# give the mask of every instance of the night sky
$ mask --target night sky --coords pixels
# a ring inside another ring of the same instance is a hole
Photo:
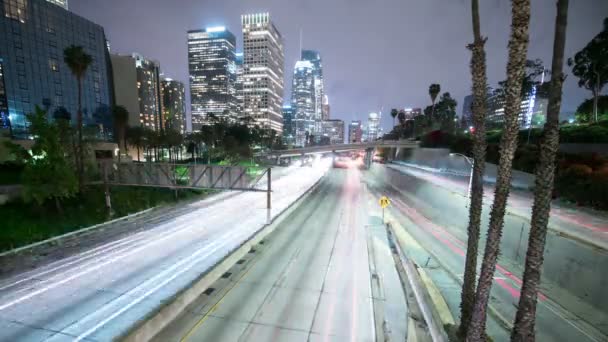
[[[237,50],[241,52],[240,14],[268,11],[285,41],[286,98],[288,102],[294,62],[299,58],[299,32],[303,31],[303,48],[319,50],[322,55],[326,90],[330,101],[332,117],[346,120],[365,119],[370,111],[378,111],[384,106],[383,125],[388,128],[392,119],[387,113],[394,107],[424,107],[429,104],[428,87],[430,83],[440,83],[443,91],[449,91],[458,102],[457,113],[461,114],[463,97],[470,92],[471,80],[469,69],[470,52],[464,47],[472,40],[469,0],[233,0],[70,0],[70,10],[103,26],[114,53],[128,54],[135,52],[159,61],[165,76],[184,81],[188,90],[188,76],[186,30],[218,25],[225,26],[237,36]],[[481,0],[482,35],[489,37],[486,46],[489,84],[493,86],[505,77],[510,15],[510,0]],[[572,0],[570,4],[566,51],[569,58],[601,30],[603,17],[608,16],[608,0]],[[533,0],[529,58],[542,58],[546,67],[550,67],[555,15],[555,0]],[[575,77],[569,74],[564,87],[563,112],[573,112],[581,101],[592,96],[587,90],[578,88]]]

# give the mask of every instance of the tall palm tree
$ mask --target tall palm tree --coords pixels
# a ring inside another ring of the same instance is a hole
[[[461,311],[461,319],[458,333],[463,339],[466,335],[471,318],[475,299],[475,286],[477,267],[478,248],[480,235],[481,216],[483,205],[483,176],[485,168],[486,142],[485,122],[486,110],[486,93],[487,86],[485,45],[486,39],[481,36],[480,29],[479,4],[478,0],[471,0],[472,22],[474,37],[474,42],[468,46],[472,53],[470,68],[472,76],[474,100],[472,105],[474,130],[473,135],[473,174],[472,178],[469,210],[468,239],[460,307]]]
[[[544,128],[544,133],[540,149],[539,161],[536,169],[534,199],[524,273],[518,308],[511,337],[511,341],[534,341],[534,333],[537,298],[537,292],[540,282],[541,272],[553,187],[555,168],[555,159],[559,144],[559,117],[564,77],[562,69],[563,68],[568,9],[568,0],[558,0],[553,50],[552,73],[546,122]]]
[[[432,103],[432,108],[431,119],[432,119],[434,115],[434,111],[435,107],[436,99],[441,90],[441,88],[440,84],[431,84],[429,87],[429,93]]]
[[[125,151],[127,149],[126,138],[126,132],[128,121],[129,113],[125,107],[118,105],[112,107],[112,114],[114,127],[116,134],[116,139],[119,149],[119,162],[121,157],[121,151],[124,147]]]
[[[393,128],[395,125],[395,120],[399,112],[397,109],[393,108],[393,110],[392,108],[390,114],[393,119]]]
[[[128,127],[126,133],[126,139],[130,145],[135,147],[137,150],[137,161],[140,162],[140,151],[144,146],[145,141],[144,140],[144,129],[140,126],[135,126],[133,127]]]
[[[84,150],[82,132],[83,125],[82,104],[82,83],[87,69],[92,62],[92,56],[85,52],[82,46],[71,45],[64,50],[64,61],[71,71],[77,81],[78,91],[78,97],[77,124],[77,147],[78,152],[76,157],[77,163],[78,178],[79,190],[82,191],[84,184]]]
[[[485,328],[487,308],[499,251],[499,246],[503,228],[505,211],[510,189],[513,156],[517,147],[518,123],[518,117],[520,109],[522,88],[521,84],[525,69],[529,38],[530,6],[530,0],[512,0],[512,18],[507,69],[507,80],[505,90],[505,109],[504,114],[505,122],[500,144],[500,154],[497,177],[495,188],[494,201],[492,206],[484,255],[477,287],[473,312],[467,333],[467,341],[480,341],[485,335]]]

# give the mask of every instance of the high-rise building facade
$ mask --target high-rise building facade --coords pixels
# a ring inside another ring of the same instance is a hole
[[[323,97],[322,110],[322,120],[330,120],[330,109],[329,100],[327,95],[324,95]]]
[[[368,117],[367,130],[366,141],[375,141],[380,135],[380,117],[379,113],[371,112]]]
[[[100,132],[111,132],[111,115],[108,107],[112,104],[109,79],[109,59],[104,31],[102,27],[45,0],[1,0],[0,5],[0,60],[3,69],[4,93],[12,134],[19,137],[27,136],[28,124],[25,115],[34,111],[36,104],[51,113],[59,107],[65,107],[75,120],[78,107],[78,91],[77,82],[63,58],[65,48],[73,45],[82,46],[87,54],[92,55],[92,63],[86,71],[82,84],[82,104],[84,125],[100,127]]]
[[[237,99],[236,84],[237,80],[236,59],[236,37],[224,27],[211,27],[204,30],[194,30],[188,31],[188,56],[190,83],[192,129],[197,131],[203,125],[209,123],[209,114],[235,121],[237,113]]]
[[[467,126],[471,126],[473,122],[472,118],[473,118],[472,106],[473,102],[473,95],[466,95],[463,101],[462,116],[462,121],[466,123]]]
[[[518,114],[519,129],[527,129],[533,126],[538,126],[546,117],[546,113],[548,102],[548,95],[545,91],[539,92],[539,86],[535,86],[531,89],[530,93],[523,97],[520,106],[520,110]],[[505,103],[504,99],[499,92],[493,91],[488,97],[488,106],[486,119],[486,123],[489,128],[502,128],[505,121],[504,114],[504,107]],[[538,123],[534,123],[535,119]]]
[[[243,114],[254,119],[255,123],[264,128],[273,130],[281,134],[283,124],[282,111],[284,83],[284,59],[283,38],[271,20],[268,13],[246,14],[241,17],[244,47],[243,80]]]
[[[348,132],[348,142],[346,143],[361,143],[362,141],[363,134],[362,125],[361,121],[352,121],[349,125]]]
[[[115,100],[116,104],[125,107],[129,113],[129,118],[128,122],[129,126],[140,126],[154,130],[159,130],[163,128],[164,121],[161,109],[161,99],[160,68],[158,62],[147,59],[140,55],[135,53],[131,55],[111,55]]]
[[[185,87],[183,83],[178,81],[166,78],[161,81],[161,98],[162,116],[164,120],[163,127],[166,129],[172,129],[183,134],[186,130],[186,114],[185,91]]]
[[[294,111],[292,105],[285,105],[282,112],[283,116],[283,133],[282,135],[283,139],[283,143],[288,146],[293,146],[295,143],[295,130]]]
[[[329,119],[329,117],[325,118],[323,108],[325,95],[324,90],[323,70],[322,61],[319,51],[309,50],[301,50],[301,60],[310,62],[312,67],[314,91],[314,119],[317,124],[315,125],[318,131],[322,130],[321,121]]]
[[[46,0],[49,2],[62,7],[67,10],[68,10],[68,0]]]
[[[322,135],[329,138],[329,144],[333,145],[338,144],[344,144],[344,121],[337,119],[327,120],[322,121]]]
[[[2,60],[0,60],[0,130],[9,130],[10,128],[9,112],[7,99],[6,94],[6,89],[4,81],[4,71],[3,67]]]
[[[313,67],[312,63],[308,61],[299,61],[295,63],[292,87],[292,105],[294,113],[295,131],[295,144],[298,146],[304,146],[307,144],[310,136],[320,136],[322,132],[321,129],[316,129],[315,104],[315,93]]]
[[[244,61],[242,52],[240,52],[235,54],[236,58],[236,81],[235,88],[237,104],[237,115],[238,117],[242,116],[243,112],[243,61]]]

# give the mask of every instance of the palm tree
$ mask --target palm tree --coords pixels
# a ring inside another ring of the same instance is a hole
[[[559,143],[559,115],[561,103],[563,81],[565,77],[562,70],[564,59],[564,50],[565,46],[568,9],[568,0],[558,0],[554,40],[552,67],[552,73],[546,122],[544,128],[544,133],[540,149],[539,161],[536,169],[534,199],[523,280],[519,303],[511,338],[512,341],[534,341],[534,333],[537,298],[537,292],[540,282],[542,263],[547,231],[547,227],[550,210],[555,170],[555,158]]]
[[[434,114],[435,105],[436,99],[441,90],[440,84],[431,84],[429,87],[429,93],[432,103],[432,109],[431,118],[433,118]]]
[[[494,200],[491,211],[486,243],[480,274],[476,291],[474,308],[467,333],[466,341],[481,341],[485,334],[485,328],[487,308],[499,251],[499,247],[504,221],[505,210],[510,190],[510,184],[512,172],[512,160],[517,147],[518,123],[518,117],[520,109],[522,88],[521,84],[525,69],[529,38],[530,6],[530,0],[512,0],[512,18],[507,69],[507,80],[505,90],[504,128],[500,144],[500,154],[497,178],[495,188]]]
[[[121,149],[123,148],[127,151],[126,136],[126,130],[128,122],[129,113],[125,107],[118,105],[112,107],[112,112],[114,128],[116,133],[116,139],[119,149],[119,163],[121,156]]]
[[[64,50],[64,61],[76,78],[78,87],[78,97],[77,124],[77,150],[78,152],[76,157],[77,165],[79,190],[82,191],[84,184],[84,150],[82,132],[83,125],[82,104],[82,83],[87,69],[92,62],[92,56],[85,52],[82,46],[71,45]]]
[[[144,146],[144,129],[140,126],[133,127],[128,127],[126,133],[126,140],[128,141],[129,145],[134,146],[137,150],[137,161],[140,162],[140,151]]]
[[[393,128],[395,125],[395,120],[399,112],[397,109],[393,108],[393,110],[392,108],[390,114],[393,119]]]
[[[481,216],[483,205],[483,176],[485,168],[486,142],[485,122],[487,85],[485,45],[486,39],[481,36],[480,29],[479,4],[478,0],[471,1],[474,42],[468,46],[472,53],[470,68],[472,76],[474,101],[472,106],[474,131],[473,136],[473,174],[470,198],[467,250],[465,265],[460,307],[461,311],[461,319],[458,333],[461,338],[466,337],[473,310],[475,298],[475,286],[477,267],[478,248],[480,235]]]

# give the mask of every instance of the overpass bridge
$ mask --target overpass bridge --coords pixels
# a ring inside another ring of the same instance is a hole
[[[302,156],[306,155],[354,151],[361,150],[366,151],[364,160],[367,168],[371,166],[372,155],[374,150],[377,148],[403,148],[407,149],[418,148],[418,142],[411,140],[378,140],[376,141],[359,143],[341,144],[332,145],[314,146],[284,150],[274,150],[255,154],[256,157],[276,158],[278,164],[281,158],[286,157]]]

